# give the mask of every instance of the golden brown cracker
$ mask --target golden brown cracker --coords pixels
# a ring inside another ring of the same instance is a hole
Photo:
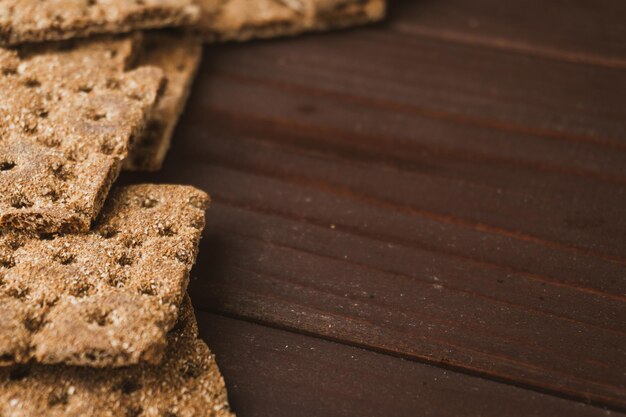
[[[213,356],[205,344],[197,337],[197,326],[190,301],[186,296],[177,326],[168,335],[168,346],[164,362],[157,366],[145,364],[119,369],[98,369],[57,365],[50,366],[33,364],[0,368],[0,416],[36,417],[45,416],[51,417],[92,416],[96,417],[129,416],[161,417],[166,416],[189,417],[203,416],[210,417],[234,417],[229,408],[225,384]]]
[[[162,358],[166,342],[166,333],[176,322],[179,307],[188,283],[188,274],[195,261],[199,241],[204,224],[204,213],[209,201],[205,193],[189,186],[165,185],[136,185],[118,189],[112,193],[92,230],[84,234],[36,236],[7,232],[0,236],[0,365],[26,362],[32,359],[42,363],[59,363],[95,366],[122,366],[144,362],[158,363]]]
[[[127,69],[135,54],[141,37],[124,37],[6,49],[0,48],[0,229],[16,229],[47,233],[61,231],[67,232],[86,231],[98,213],[134,138],[141,135],[149,115],[159,97],[164,80],[162,71],[155,67],[144,66]]]
[[[353,26],[378,21],[384,17],[386,0],[198,0],[201,8],[201,16],[197,25],[199,30],[207,41],[242,41],[254,38],[267,38],[299,34],[305,32]]]
[[[167,79],[167,83],[162,95],[150,116],[145,132],[139,137],[124,164],[124,169],[129,170],[154,171],[160,169],[162,165],[170,145],[174,129],[186,103],[202,54],[202,42],[197,38],[160,33],[149,33],[146,37],[139,60],[139,65],[155,66],[162,69]]]
[[[140,29],[189,25],[197,19],[199,10],[192,0],[27,0],[1,0],[0,5],[0,45],[13,45],[25,42],[35,42],[85,37],[97,34],[117,34]]]

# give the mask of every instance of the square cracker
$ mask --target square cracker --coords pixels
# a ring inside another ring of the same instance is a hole
[[[154,66],[161,68],[168,80],[162,95],[151,114],[145,131],[137,140],[124,164],[124,170],[156,171],[161,168],[170,145],[174,129],[186,103],[202,54],[202,42],[197,38],[176,36],[171,34],[157,33],[146,34],[141,55],[138,59],[139,65]]]
[[[207,41],[242,41],[254,38],[267,38],[297,34],[310,31],[324,30],[355,26],[380,20],[385,16],[386,0],[199,0],[201,14],[197,27]]]
[[[225,385],[214,357],[204,343],[197,336],[197,327],[190,300],[186,297],[177,327],[168,334],[168,348],[164,362],[159,366],[142,365],[119,369],[93,369],[59,365],[51,366],[31,364],[0,369],[0,415],[28,417],[85,416],[132,416],[161,417],[166,416],[189,417],[203,416],[212,417],[234,417],[229,408]]]
[[[0,49],[0,229],[19,229],[44,233],[86,231],[99,211],[111,185],[117,176],[133,138],[140,135],[151,111],[158,99],[164,80],[162,71],[155,67],[143,66],[127,71],[141,43],[141,36],[126,37],[30,46],[16,49]]]
[[[26,0],[1,0],[0,5],[0,45],[13,45],[25,42],[35,42],[85,37],[96,34],[117,34],[140,29],[187,25],[198,19],[199,10],[192,0]]]
[[[117,367],[143,362],[158,363],[162,359],[166,344],[166,334],[177,320],[178,310],[187,286],[189,271],[194,264],[209,199],[205,193],[189,186],[165,185],[136,185],[120,188],[112,193],[92,230],[85,234],[52,235],[41,237],[10,232],[0,236],[0,365],[26,362],[32,359],[42,363]]]

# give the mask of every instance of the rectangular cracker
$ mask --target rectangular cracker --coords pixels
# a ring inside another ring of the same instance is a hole
[[[169,333],[167,354],[163,363],[157,366],[143,365],[119,369],[93,369],[59,365],[49,366],[34,364],[0,368],[0,416],[36,417],[79,416],[146,416],[161,417],[165,416],[188,417],[202,416],[225,417],[234,417],[229,408],[225,384],[215,360],[205,343],[198,338],[197,326],[190,301],[186,296],[177,327]]]
[[[202,54],[202,42],[197,38],[176,36],[171,34],[159,33],[151,33],[146,35],[142,49],[142,53],[138,61],[139,65],[154,66],[162,69],[167,79],[167,83],[160,99],[150,116],[146,130],[137,140],[124,164],[124,170],[156,171],[161,168],[170,145],[174,129],[186,103]]]
[[[1,0],[0,5],[0,45],[13,45],[26,42],[35,42],[85,37],[97,34],[118,34],[140,29],[189,25],[198,19],[199,10],[192,0],[25,0]]]
[[[334,29],[364,24],[380,20],[384,17],[386,9],[386,0],[199,0],[201,15],[197,25],[205,40],[210,42],[221,41],[243,41],[254,38],[267,38],[299,34],[304,32]]]
[[[0,366],[25,362],[34,359],[40,363],[119,367],[143,362],[158,363],[162,358],[166,343],[166,334],[176,321],[179,307],[188,283],[188,274],[194,263],[209,200],[205,193],[189,186],[167,185],[135,185],[118,189],[112,193],[92,230],[85,234],[52,235],[40,237],[15,233],[4,233],[0,238]]]
[[[16,49],[0,49],[0,229],[18,229],[45,233],[86,231],[99,211],[111,185],[119,173],[123,159],[127,156],[129,144],[144,130],[148,116],[158,99],[164,80],[162,71],[155,67],[143,66],[127,71],[141,43],[141,36],[126,37],[30,46]]]

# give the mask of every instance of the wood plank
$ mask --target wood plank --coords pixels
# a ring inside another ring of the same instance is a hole
[[[623,81],[623,69],[558,61],[550,59],[500,51],[485,47],[455,44],[446,41],[371,28],[355,31],[353,37],[337,34],[238,46],[227,45],[210,49],[210,69],[214,72],[264,80],[280,86],[306,88],[319,94],[330,94],[403,114],[423,116],[474,126],[490,127],[506,132],[524,133],[570,142],[595,143],[624,150],[626,133],[624,124],[626,85]]]
[[[294,210],[289,194],[274,198],[246,194],[236,189],[228,192],[240,193],[247,203],[256,204],[261,200],[273,210],[302,213],[328,224],[334,222],[350,228],[405,242],[416,243],[474,258],[479,246],[488,246],[477,256],[480,261],[496,261],[499,265],[540,274],[558,275],[559,279],[622,297],[626,292],[626,283],[623,279],[625,246],[623,209],[626,199],[622,186],[521,170],[504,166],[488,167],[474,163],[459,173],[446,173],[446,168],[452,165],[443,158],[424,157],[425,163],[437,164],[433,168],[406,170],[373,161],[360,162],[271,143],[251,120],[226,121],[219,116],[208,119],[202,112],[196,125],[190,116],[184,134],[200,138],[197,143],[181,144],[177,152],[186,163],[207,163],[278,180],[291,192],[313,193],[322,197],[331,194],[333,201],[341,201],[355,213],[351,216],[342,215],[347,209],[337,207],[337,213],[326,213],[320,219],[319,208],[302,203]],[[442,242],[437,244],[436,237],[442,229],[455,232],[451,236],[473,234],[470,244]],[[563,260],[558,264],[539,255],[545,250]],[[211,137],[202,131],[200,119],[208,121],[211,126]],[[252,133],[241,133],[241,126],[249,126]],[[596,277],[598,270],[607,273],[601,280]],[[537,262],[541,263],[550,271],[533,266]],[[524,257],[525,247],[531,247],[533,251]],[[488,234],[495,244],[484,243]],[[431,232],[425,233],[423,224],[427,224]],[[272,141],[279,135],[271,132]],[[372,216],[379,221],[368,221]]]
[[[356,415],[365,417],[386,416],[450,416],[467,415],[488,417],[497,416],[603,416],[608,414],[602,409],[502,384],[323,340],[197,311],[198,322],[201,334],[215,354],[227,384],[232,407],[239,417],[290,417],[296,415],[335,417]]]
[[[424,1],[399,0],[391,3],[389,25],[395,30],[464,44],[481,45],[492,48],[587,64],[626,68],[626,29],[623,23],[626,15],[626,5],[623,1],[601,0],[590,3],[586,1],[531,1],[508,3],[495,0],[458,0]]]
[[[580,142],[572,143],[524,133],[503,132],[485,127],[464,125],[414,114],[408,115],[335,96],[324,94],[295,86],[278,86],[269,84],[264,80],[229,74],[214,74],[203,79],[202,112],[209,113],[221,119],[228,118],[233,121],[231,129],[241,127],[241,134],[255,132],[275,140],[296,142],[300,146],[318,150],[329,150],[356,158],[371,160],[373,155],[398,166],[432,168],[428,160],[434,157],[475,164],[482,164],[520,167],[532,170],[554,172],[626,184],[626,151],[618,151]],[[249,121],[244,126],[235,122],[240,117]],[[313,131],[315,135],[306,135]]]
[[[450,158],[445,154],[424,154],[400,148],[405,156],[399,160],[393,155],[387,157],[388,149],[395,149],[394,144],[379,144],[359,153],[352,144],[356,142],[367,142],[367,135],[351,132],[347,141],[340,131],[324,130],[319,122],[291,126],[276,122],[271,129],[257,122],[256,113],[249,117],[239,111],[228,122],[220,111],[209,122],[214,128],[211,133],[224,140],[209,149],[204,158],[218,159],[222,164],[235,158],[238,164],[264,169],[269,166],[279,175],[292,175],[292,167],[301,168],[303,163],[307,163],[304,176],[346,187],[366,195],[414,209],[440,213],[486,228],[490,226],[503,232],[530,238],[536,237],[587,251],[597,251],[617,256],[619,261],[626,262],[626,219],[624,213],[626,182],[605,183],[606,178],[564,175],[560,169],[540,172],[534,167],[528,169],[521,164],[491,163],[485,160]],[[602,166],[612,166],[604,163],[613,161],[614,172],[624,174],[626,167],[626,152],[607,151],[594,153],[581,149]],[[217,91],[215,95],[204,96],[204,100],[216,103],[228,101],[225,96],[239,96],[244,89],[239,88],[227,92],[210,84],[206,91]],[[248,153],[257,160],[248,164],[248,154],[232,151],[241,145],[232,138],[244,136],[249,141],[257,140],[256,148]],[[500,147],[512,155],[527,147],[499,135]],[[316,158],[293,151],[294,147],[315,151],[327,160],[324,170],[316,169],[322,164]],[[568,157],[571,153],[565,147],[553,152],[553,158],[561,160],[560,166],[571,166]],[[209,107],[199,109],[192,118],[197,121],[196,131],[200,130],[204,119],[213,109]],[[232,108],[244,108],[251,112],[258,108],[253,101],[233,100]],[[399,121],[396,125],[410,131],[410,122]],[[473,147],[463,137],[454,139],[468,148]],[[511,215],[517,208],[526,210],[526,216]],[[273,143],[278,141],[293,146],[282,146],[275,152]],[[334,179],[338,171],[344,171],[339,185]],[[364,113],[363,117],[376,120],[376,113]],[[283,156],[280,164],[275,163],[278,155]],[[536,152],[530,143],[528,152]],[[372,166],[380,169],[373,173]],[[190,127],[189,134],[196,134]],[[343,119],[346,124],[353,120]]]
[[[215,205],[210,229],[214,232],[204,240],[202,251],[216,254],[199,267],[203,275],[197,275],[191,287],[201,303],[214,309],[296,329],[402,356],[455,367],[505,380],[514,381],[595,401],[618,404],[623,395],[623,332],[609,327],[594,326],[571,317],[568,310],[578,317],[598,305],[600,317],[610,309],[599,300],[531,284],[526,287],[512,276],[485,273],[462,265],[437,265],[426,255],[413,254],[413,262],[405,266],[415,271],[406,274],[365,263],[350,260],[355,251],[371,257],[376,253],[363,252],[371,246],[356,245],[351,252],[346,251],[348,241],[331,229],[315,240],[335,241],[328,251],[343,247],[342,252],[326,256],[283,245],[276,238],[264,241],[235,236],[231,228],[220,229],[218,225],[227,223]],[[254,222],[232,221],[244,228],[255,228],[267,236],[296,234],[299,241],[316,234],[290,223],[283,224],[285,229],[269,228],[256,217]],[[609,311],[606,317],[624,316],[618,305],[618,310]],[[392,246],[382,253],[391,256],[395,252]],[[228,207],[223,210],[231,217],[233,208]],[[562,315],[554,314],[554,309],[566,312]],[[466,285],[459,284],[465,280],[473,281]]]
[[[219,252],[224,259],[217,264],[252,268],[251,263],[266,262],[266,259],[247,258],[239,254],[244,249],[252,255],[270,249],[274,257],[276,251],[287,252],[300,256],[315,255],[324,260],[340,260],[348,266],[370,271],[371,275],[381,271],[403,278],[409,277],[421,285],[432,285],[434,289],[452,291],[483,299],[493,303],[516,307],[523,306],[539,314],[557,319],[623,332],[625,324],[619,320],[619,313],[624,308],[621,302],[599,296],[593,297],[577,288],[554,284],[548,280],[538,280],[534,277],[495,268],[487,268],[479,263],[473,264],[464,259],[430,250],[401,245],[387,241],[356,234],[337,225],[323,225],[303,219],[294,220],[275,212],[263,212],[235,202],[223,200],[220,195],[214,194],[216,200],[210,224],[211,228],[209,246],[214,253],[216,244],[228,245],[238,249],[231,254]],[[212,257],[201,268],[211,268],[210,263],[215,261]],[[582,291],[585,303],[574,308],[581,300]],[[468,281],[467,276],[475,278]]]

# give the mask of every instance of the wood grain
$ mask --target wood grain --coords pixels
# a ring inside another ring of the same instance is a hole
[[[252,140],[216,135],[209,140],[197,140],[188,151],[179,143],[181,160],[170,165],[176,170],[165,173],[169,181],[191,182],[212,192],[214,203],[201,252],[213,255],[199,260],[200,277],[190,287],[203,305],[213,309],[397,355],[437,363],[604,404],[618,404],[623,395],[623,374],[624,307],[619,265],[614,269],[615,279],[604,281],[580,269],[577,276],[560,273],[545,253],[545,245],[495,234],[499,240],[508,238],[510,258],[537,259],[509,266],[501,257],[495,262],[489,262],[491,248],[504,242],[480,244],[492,236],[479,230],[389,207],[376,205],[315,182],[293,181],[294,176],[306,173],[333,173],[333,178],[363,178],[331,165],[310,166],[311,160],[321,160],[317,156],[282,158],[280,148],[270,147],[272,157],[263,166],[285,167],[289,163],[297,173],[274,174],[241,165],[246,161],[269,157],[269,153]],[[588,262],[611,265],[606,260],[590,255],[575,262],[590,268]],[[539,270],[554,268],[555,276],[525,272],[526,263]],[[578,255],[551,248],[565,264]],[[369,178],[385,176],[385,170],[374,170],[371,164]],[[217,118],[211,124],[213,132],[220,132]],[[227,150],[212,154],[222,146]]]
[[[596,177],[571,175],[567,168],[544,170],[524,166],[527,162],[518,155],[519,165],[468,158],[462,159],[434,153],[424,154],[390,145],[360,150],[353,143],[367,143],[367,133],[351,132],[345,137],[341,131],[327,129],[315,120],[305,124],[286,126],[278,120],[271,128],[257,121],[257,116],[240,112],[227,118],[219,108],[215,118],[210,123],[216,127],[211,133],[217,136],[232,136],[209,150],[222,163],[235,159],[239,165],[250,164],[245,151],[240,155],[232,151],[240,146],[231,138],[240,138],[256,143],[257,148],[249,153],[257,159],[255,166],[273,170],[278,176],[307,161],[306,177],[324,180],[333,177],[333,183],[399,206],[448,216],[450,220],[502,234],[552,244],[581,253],[594,253],[622,264],[626,262],[624,239],[626,228],[622,204],[626,183],[605,181]],[[613,158],[615,171],[624,172],[626,165],[626,152],[610,151],[596,153],[596,163],[608,167]],[[215,87],[219,93],[204,98],[221,107],[230,100],[220,98],[234,94]],[[520,146],[508,137],[499,136],[500,145],[513,155]],[[511,216],[511,212],[518,207],[528,207],[527,217]],[[212,112],[211,108],[198,110],[197,118],[204,118]],[[346,174],[339,185],[334,179],[339,170]],[[252,112],[255,107],[252,101],[245,101],[245,108]],[[283,158],[279,165],[270,160],[279,156]],[[376,113],[371,110],[369,120],[376,120]],[[242,101],[237,101],[231,106],[242,108]],[[567,159],[561,157],[561,165],[569,163]],[[316,169],[323,164],[328,167],[323,170]],[[402,158],[393,155],[404,151]],[[275,142],[288,145],[276,147]],[[598,207],[604,208],[599,216]],[[212,84],[206,91],[213,91]],[[584,149],[579,152],[589,154]]]
[[[240,45],[210,46],[163,172],[153,176],[126,175],[124,181],[191,183],[210,192],[214,201],[190,290],[198,308],[291,331],[284,334],[302,341],[302,334],[344,345],[341,349],[363,348],[382,361],[430,370],[426,363],[454,373],[455,378],[472,378],[535,395],[539,392],[622,411],[626,411],[626,124],[626,73],[623,48],[618,41],[626,29],[618,23],[621,3],[605,0],[593,12],[580,1],[567,8],[547,4],[545,14],[533,20],[545,6],[537,1],[507,9],[492,0],[397,2],[388,24],[354,31]],[[247,414],[262,393],[241,392],[241,405]],[[285,397],[267,401],[268,412],[298,394],[295,387]],[[331,415],[335,399],[314,409],[321,415]],[[401,416],[411,402],[405,399],[391,408]],[[556,20],[559,10],[563,15],[555,32],[541,26]],[[308,359],[299,355],[294,362],[306,369]],[[269,365],[282,362],[272,354],[265,359]],[[355,369],[337,379],[360,376]],[[585,13],[604,24],[586,22]],[[247,378],[240,369],[233,379]]]
[[[626,4],[620,1],[602,0],[591,3],[585,1],[519,2],[509,4],[494,0],[461,0],[447,1],[425,0],[416,5],[411,4],[411,0],[398,0],[390,4],[390,26],[397,31],[464,44],[477,45],[512,52],[592,65],[626,68],[626,44],[623,39],[626,35],[623,20],[626,15]]]
[[[290,47],[290,41],[268,43],[261,46],[248,44],[236,49],[226,46],[213,50],[213,54],[221,58],[209,61],[212,71],[262,79],[275,85],[304,87],[322,94],[328,93],[401,113],[421,115],[466,125],[487,127],[506,132],[525,133],[570,142],[596,143],[602,146],[623,149],[626,128],[622,122],[625,110],[622,101],[626,87],[622,81],[623,69],[580,64],[500,51],[480,46],[460,45],[440,40],[375,29],[364,29],[356,36],[327,35],[323,38],[308,37],[299,39],[299,48]]]
[[[248,122],[220,122],[220,117],[208,119],[212,128],[212,136],[192,144],[188,151],[182,143],[179,150],[187,164],[194,163],[201,166],[195,168],[206,185],[216,194],[228,179],[233,181],[225,198],[237,196],[241,204],[258,205],[265,209],[310,218],[315,222],[326,225],[333,223],[371,236],[451,253],[482,263],[494,263],[508,271],[530,272],[537,279],[552,280],[559,284],[568,284],[621,300],[626,288],[622,275],[624,266],[622,259],[558,242],[562,233],[596,242],[602,237],[616,241],[615,249],[621,250],[619,230],[610,231],[611,225],[602,226],[588,202],[611,205],[619,212],[623,199],[620,194],[598,192],[597,186],[579,187],[580,181],[550,184],[545,176],[536,172],[537,182],[546,188],[542,202],[538,190],[520,191],[523,181],[518,186],[504,185],[506,189],[472,184],[463,177],[457,180],[410,172],[403,177],[402,172],[381,164],[355,162],[274,144],[258,138],[261,133],[257,131],[254,138],[225,132],[221,126],[239,130],[241,125],[255,126]],[[254,181],[254,176],[267,194],[251,194],[243,187],[237,186],[239,181]],[[489,222],[501,215],[505,229],[485,223],[466,220],[474,212]],[[300,198],[294,199],[294,193],[309,194],[311,200],[322,201],[331,207],[327,211]],[[543,234],[552,229],[555,242],[535,237],[526,232],[530,227]],[[493,181],[499,175],[509,175],[511,170],[502,169],[492,174]],[[596,192],[598,197],[615,200],[603,203],[587,192]],[[224,169],[226,174],[201,173],[207,170]],[[528,210],[523,215],[505,216],[515,210]],[[448,234],[454,237],[454,246],[444,238]],[[190,177],[178,172],[172,174],[186,180]],[[605,279],[598,279],[594,274],[601,270]],[[519,179],[520,174],[513,172],[509,178]],[[549,261],[539,255],[551,254]]]
[[[353,416],[440,417],[466,415],[488,417],[505,416],[546,416],[565,415],[574,417],[607,415],[604,410],[530,391],[413,362],[402,360],[356,348],[198,311],[197,315],[201,334],[216,355],[227,384],[232,407],[239,417],[323,416],[328,417]]]
[[[231,74],[215,74],[204,81],[203,90],[205,94],[203,111],[221,118],[229,118],[236,126],[237,117],[245,117],[249,123],[240,127],[246,131],[271,136],[275,140],[295,142],[310,149],[333,150],[337,153],[368,161],[375,155],[377,159],[409,169],[413,167],[431,167],[437,164],[426,162],[432,157],[468,164],[474,169],[480,164],[499,165],[508,168],[525,168],[531,171],[546,171],[626,184],[626,152],[619,152],[587,143],[573,143],[535,135],[509,132],[505,134],[494,129],[457,123],[415,114],[408,114],[339,96],[290,85],[273,85],[262,79]],[[525,146],[514,146],[521,143]]]

